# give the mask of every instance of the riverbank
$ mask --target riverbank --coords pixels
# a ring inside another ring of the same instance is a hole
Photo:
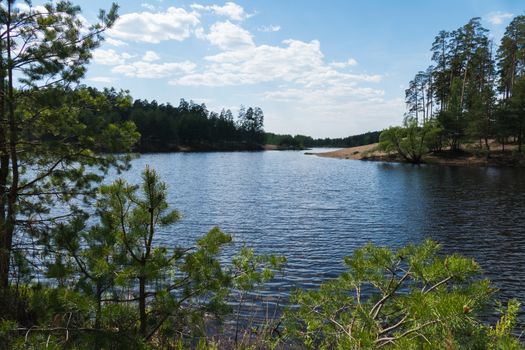
[[[312,153],[305,153],[308,155],[314,155],[322,157],[344,159],[364,160],[370,157],[376,158],[386,156],[386,153],[377,150],[379,144],[377,143],[361,146],[346,148],[328,152]]]
[[[525,154],[517,152],[517,147],[512,145],[506,147],[506,151],[496,150],[498,144],[492,144],[494,150],[488,153],[472,146],[468,147],[461,151],[457,152],[444,151],[431,153],[423,157],[422,163],[458,166],[494,166],[517,167],[525,167]],[[378,149],[378,142],[370,145],[340,149],[335,151],[316,153],[304,153],[306,154],[329,158],[378,161],[395,162],[407,162],[396,153],[387,153]]]

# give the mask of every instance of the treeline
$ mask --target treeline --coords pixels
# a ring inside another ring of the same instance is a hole
[[[431,48],[433,64],[424,71],[418,72],[405,90],[407,109],[403,127],[387,129],[382,136],[383,148],[396,151],[409,161],[418,162],[426,152],[446,150],[457,151],[465,144],[478,143],[478,148],[490,153],[492,141],[498,141],[503,151],[508,143],[514,143],[518,152],[522,151],[523,139],[525,131],[525,16],[521,15],[514,18],[507,27],[505,33],[498,47],[490,38],[489,31],[482,26],[479,18],[473,18],[467,24],[453,31],[442,31],[436,36]]]
[[[369,132],[344,138],[321,138],[315,139],[309,136],[301,135],[283,135],[271,133],[266,133],[266,143],[280,146],[286,148],[298,148],[298,149],[306,147],[353,147],[371,144],[379,142],[380,131],[376,131],[372,132]]]
[[[130,121],[134,123],[141,136],[139,141],[135,147],[135,151],[142,152],[176,151],[185,149],[194,150],[260,150],[265,141],[264,124],[264,113],[260,107],[241,107],[235,117],[230,110],[223,110],[219,113],[208,110],[205,104],[199,104],[181,99],[178,106],[174,106],[169,103],[159,104],[156,100],[151,101],[138,99],[134,101],[127,92],[110,89],[99,91],[93,88],[87,88],[93,97],[100,95],[104,98],[114,101],[125,101],[125,103],[115,103],[111,113],[101,116],[113,122]]]
[[[111,110],[98,112],[104,123],[114,123],[133,122],[141,137],[133,149],[138,152],[158,152],[188,150],[201,151],[262,150],[265,143],[288,149],[302,149],[308,147],[352,147],[379,142],[379,131],[341,138],[333,138],[315,139],[309,136],[301,135],[281,135],[264,131],[264,113],[260,107],[240,107],[239,111],[235,116],[230,109],[223,109],[220,113],[209,111],[205,104],[199,104],[181,99],[178,106],[174,106],[169,103],[159,104],[156,100],[151,101],[138,99],[134,101],[127,91],[117,91],[113,89],[105,89],[101,91],[91,87],[84,87],[68,92],[62,90],[58,93],[78,94],[82,90],[93,98],[111,102]]]

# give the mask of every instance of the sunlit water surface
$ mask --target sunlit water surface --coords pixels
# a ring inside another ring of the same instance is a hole
[[[123,175],[130,182],[139,183],[141,170],[147,165],[157,170],[169,187],[169,203],[183,214],[183,220],[159,233],[159,243],[170,246],[189,245],[215,225],[233,235],[236,245],[247,244],[258,252],[285,255],[288,260],[284,276],[276,278],[265,293],[269,296],[285,298],[294,287],[314,287],[342,271],[341,259],[368,242],[395,247],[430,237],[442,244],[445,253],[457,252],[475,258],[498,288],[502,298],[517,297],[525,301],[525,170],[509,168],[457,167],[397,164],[321,158],[296,151],[268,152],[193,153],[149,154],[134,160],[132,169]]]

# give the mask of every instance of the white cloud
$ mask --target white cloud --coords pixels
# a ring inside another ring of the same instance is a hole
[[[105,40],[106,43],[112,46],[118,47],[122,47],[127,46],[129,45],[125,42],[120,40],[114,39],[110,37],[106,37]]]
[[[142,60],[148,62],[152,62],[160,59],[160,57],[156,52],[152,51],[147,51],[142,58]]]
[[[98,49],[93,52],[93,61],[98,64],[105,65],[116,65],[123,64],[127,60],[134,56],[126,52],[122,53],[117,53],[115,50],[111,49],[106,50],[102,49]]]
[[[318,103],[323,100],[328,100],[332,101],[339,99],[346,99],[351,95],[353,101],[359,101],[376,102],[381,101],[384,95],[384,91],[380,89],[366,88],[353,85],[342,85],[340,86],[335,85],[327,87],[316,87],[307,89],[301,88],[290,88],[281,90],[265,92],[263,95],[265,99],[275,100],[283,102],[314,102]]]
[[[203,27],[199,27],[194,30],[195,35],[198,39],[205,40],[206,40],[206,35]]]
[[[357,74],[352,74],[341,72],[330,66],[325,64],[319,41],[306,42],[295,40],[285,40],[282,46],[272,46],[268,45],[252,46],[247,45],[239,49],[222,52],[216,55],[204,57],[209,63],[203,70],[175,79],[171,83],[175,85],[204,86],[248,85],[274,81],[279,82],[288,82],[300,84],[304,87],[343,85],[354,85],[360,82],[374,83],[381,80],[381,76],[377,75]]]
[[[281,27],[278,25],[270,25],[268,26],[262,26],[258,28],[258,31],[263,32],[276,32],[280,31]]]
[[[119,39],[139,42],[158,43],[162,41],[169,40],[183,41],[189,37],[194,29],[200,23],[197,12],[188,12],[183,8],[169,7],[165,12],[136,12],[121,15],[112,28],[108,32],[108,36]]]
[[[39,5],[35,6],[31,6],[24,2],[18,2],[13,6],[21,12],[25,13],[29,13],[30,12],[35,13],[48,14],[48,10],[43,6]]]
[[[490,24],[495,25],[499,25],[503,23],[505,21],[512,18],[514,16],[512,13],[497,11],[496,12],[492,12],[487,15],[487,19]]]
[[[89,78],[86,80],[98,83],[104,83],[108,84],[113,82],[117,79],[111,77],[103,76],[97,76]]]
[[[213,12],[218,15],[225,16],[233,20],[237,20],[240,21],[248,17],[250,15],[247,15],[242,7],[232,2],[227,2],[224,6],[212,5],[211,7]]]
[[[161,63],[157,64],[143,61],[138,61],[128,64],[120,65],[113,68],[111,72],[118,74],[122,74],[128,77],[152,79],[168,77],[183,73],[186,74],[191,73],[196,67],[195,63],[189,61],[175,62]]]
[[[241,21],[252,16],[252,15],[245,12],[244,8],[237,4],[233,2],[226,2],[224,6],[214,5],[206,6],[199,4],[192,4],[191,8],[197,11],[209,11],[219,16],[223,16],[227,17],[232,20]]]
[[[198,66],[191,61],[171,62],[162,62],[156,52],[147,50],[141,58],[134,62],[113,51],[104,55],[104,64],[113,64],[112,73],[128,77],[148,79],[166,78],[172,86],[216,87],[258,85],[265,88],[269,91],[252,93],[258,99],[268,115],[268,125],[281,132],[299,132],[307,134],[333,136],[333,130],[339,130],[344,135],[374,129],[380,129],[400,121],[405,106],[401,99],[388,99],[378,83],[383,79],[383,75],[362,73],[355,69],[351,71],[345,68],[357,66],[358,62],[353,58],[338,62],[327,61],[317,40],[305,41],[288,39],[277,45],[257,45],[253,35],[237,22],[249,17],[242,7],[231,1],[222,6],[193,4],[190,10],[172,7],[162,12],[143,12],[123,15],[109,34],[111,39],[121,43],[125,40],[158,43],[164,40],[184,40],[191,36],[208,41],[220,52],[203,57],[204,64]],[[199,21],[205,11],[224,18],[209,27]],[[257,28],[260,32],[274,32],[281,29],[276,24]],[[340,125],[351,125],[351,129],[342,131]],[[310,124],[320,129],[308,130]]]
[[[153,11],[157,8],[155,6],[149,3],[142,3],[141,6],[151,11]]]
[[[268,126],[280,132],[302,133],[320,136],[334,136],[334,130],[341,132],[341,136],[373,129],[378,130],[399,121],[404,110],[404,101],[386,99],[384,90],[377,85],[384,78],[379,74],[350,73],[341,69],[358,64],[354,58],[343,62],[327,63],[318,40],[307,42],[292,39],[283,41],[281,45],[255,45],[251,39],[246,44],[233,49],[228,45],[223,45],[223,52],[203,58],[208,63],[190,73],[172,78],[170,84],[180,86],[205,86],[214,87],[271,84],[274,88],[270,91],[256,93],[269,117]],[[342,130],[340,125],[348,126],[348,130]]]
[[[224,50],[242,49],[254,46],[252,35],[246,30],[239,26],[228,21],[224,22],[218,22],[212,25],[209,33],[206,37],[210,43]]]
[[[358,63],[356,59],[351,58],[346,61],[342,62],[332,62],[330,65],[336,68],[344,68],[357,65]]]

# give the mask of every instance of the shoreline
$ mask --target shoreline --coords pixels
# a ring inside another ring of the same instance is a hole
[[[424,156],[421,164],[431,164],[451,166],[486,167],[512,167],[525,168],[525,153],[519,154],[513,148],[505,151],[497,150],[492,150],[487,157],[487,153],[474,150],[467,149],[457,153],[452,153],[448,151],[443,151],[429,154]],[[397,153],[387,153],[377,149],[378,143],[368,145],[341,149],[335,151],[315,153],[306,153],[304,154],[327,158],[372,161],[376,161],[400,163],[408,163],[405,159],[401,158]]]

